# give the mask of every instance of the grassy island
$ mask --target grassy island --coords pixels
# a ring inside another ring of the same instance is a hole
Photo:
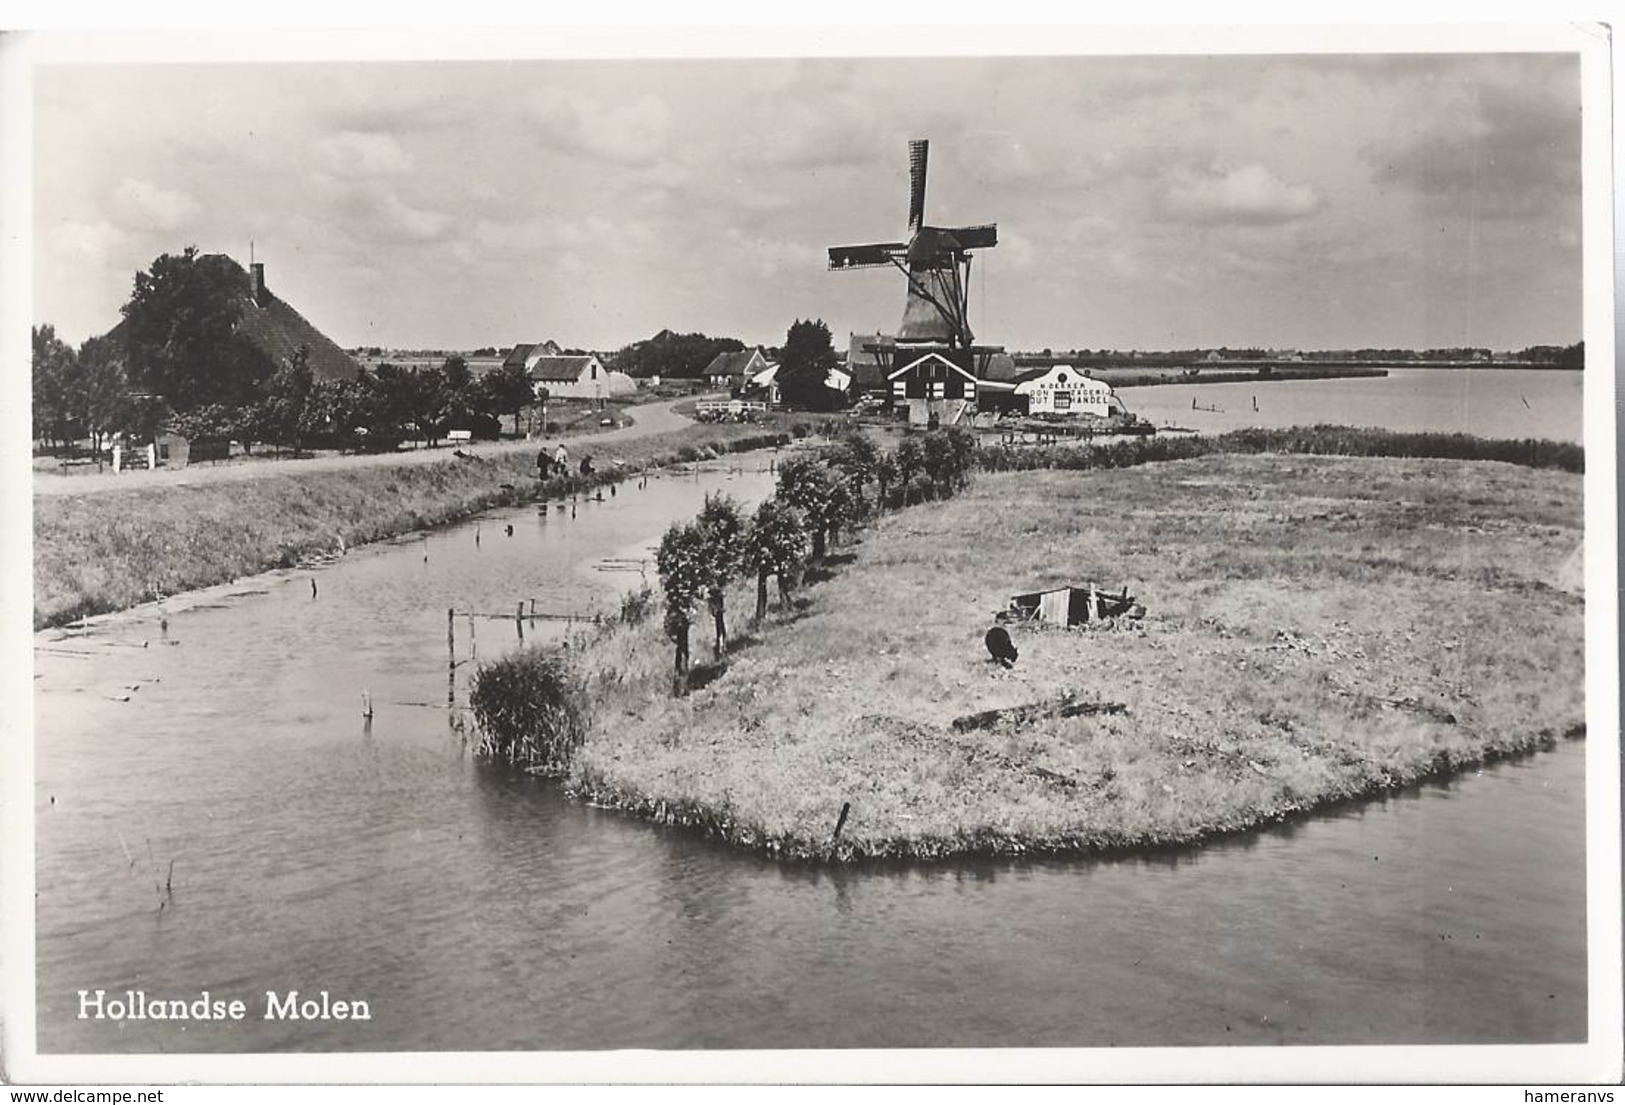
[[[586,799],[665,822],[690,825],[772,855],[821,859],[1074,851],[1183,842],[1281,819],[1329,802],[1381,791],[1584,733],[1581,477],[1489,461],[1287,455],[1214,455],[1113,470],[983,473],[960,498],[888,514],[863,533],[799,606],[743,633],[744,594],[729,602],[741,631],[727,664],[702,673],[688,698],[669,696],[670,647],[656,618],[606,634],[587,653],[594,724],[572,767],[571,788]],[[1011,626],[1021,656],[1012,671],[991,664],[981,638],[1012,594],[1089,580],[1136,593],[1148,609],[1141,621],[1070,629]],[[989,709],[1055,702],[1062,696],[1123,709],[1074,717],[1051,711],[962,732],[954,719]]]

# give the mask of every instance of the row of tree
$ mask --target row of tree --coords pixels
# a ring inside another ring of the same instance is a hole
[[[88,438],[98,456],[108,441],[123,434],[149,441],[168,426],[192,439],[238,440],[251,449],[256,442],[299,447],[319,437],[335,444],[366,443],[391,449],[408,435],[433,443],[450,427],[469,428],[480,436],[496,436],[501,416],[512,415],[517,426],[522,410],[535,399],[532,384],[521,367],[506,367],[475,379],[462,357],[450,357],[440,367],[409,369],[386,363],[353,379],[318,380],[309,363],[309,348],[303,345],[267,378],[232,398],[189,404],[147,392],[130,378],[125,355],[117,344],[104,338],[89,339],[77,351],[59,339],[50,325],[33,328],[33,434],[53,450]]]
[[[622,371],[635,378],[658,376],[693,379],[703,376],[706,369],[719,353],[743,351],[746,347],[739,339],[710,337],[701,333],[678,334],[666,328],[650,338],[625,346],[610,357],[606,365],[610,370]]]
[[[521,367],[505,367],[475,379],[462,356],[450,356],[442,366],[408,368],[386,363],[350,379],[316,379],[309,368],[308,352],[303,349],[267,380],[258,399],[238,404],[208,404],[172,415],[171,425],[189,437],[269,442],[300,448],[316,439],[330,445],[392,449],[408,437],[434,444],[451,428],[470,429],[476,437],[498,437],[501,416],[512,415],[517,429],[522,410],[534,400],[533,386]]]
[[[882,510],[952,496],[968,486],[975,447],[973,435],[956,426],[905,439],[894,452],[883,453],[862,433],[848,434],[814,456],[791,458],[780,466],[774,494],[748,518],[735,500],[723,494],[710,495],[694,521],[673,524],[663,537],[655,558],[665,603],[664,628],[673,645],[676,692],[684,692],[690,665],[690,632],[702,606],[712,619],[714,656],[720,660],[727,652],[726,590],[737,579],[754,577],[756,588],[755,622],[767,615],[770,577],[776,578],[781,607],[786,607],[805,570],[823,560],[829,547]]]

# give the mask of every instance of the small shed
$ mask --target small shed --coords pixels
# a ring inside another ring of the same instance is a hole
[[[1063,626],[1070,626],[1131,613],[1138,604],[1125,588],[1119,593],[1108,593],[1093,584],[1082,586],[1068,585],[1041,591],[1012,596],[1009,609],[1017,619]]]

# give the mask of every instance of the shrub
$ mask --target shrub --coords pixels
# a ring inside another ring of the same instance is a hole
[[[621,598],[619,618],[624,625],[637,626],[646,620],[654,607],[654,591],[646,584],[638,590],[629,592]]]
[[[564,774],[574,750],[582,744],[589,725],[586,686],[566,653],[559,649],[534,646],[480,666],[474,677],[470,700],[480,739],[475,753],[484,759],[520,764],[540,774]]]

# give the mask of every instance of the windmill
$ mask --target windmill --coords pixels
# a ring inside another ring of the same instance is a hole
[[[997,245],[997,227],[992,224],[950,228],[928,226],[923,222],[927,169],[928,141],[919,138],[908,143],[910,185],[907,241],[831,247],[828,252],[830,270],[895,266],[907,279],[907,297],[902,323],[896,337],[899,343],[947,345],[952,350],[972,351],[974,338],[968,322],[969,276],[973,250]]]

